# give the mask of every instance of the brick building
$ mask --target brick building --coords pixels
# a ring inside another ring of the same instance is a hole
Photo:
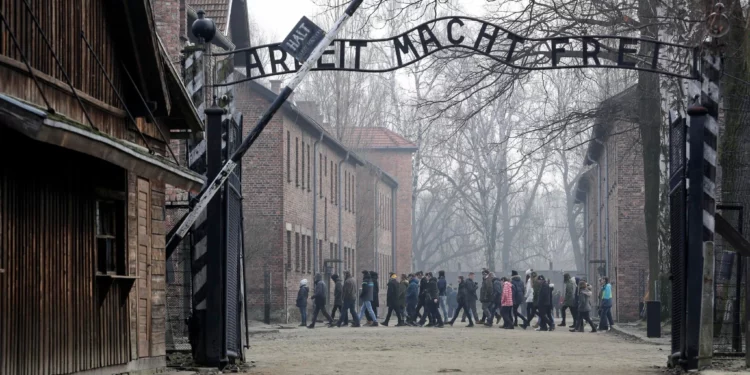
[[[165,183],[195,192],[204,184],[202,177],[177,164],[167,149],[172,132],[201,131],[201,124],[169,60],[167,51],[156,35],[151,1],[91,1],[84,7],[71,7],[68,1],[47,1],[44,8],[27,8],[22,1],[1,2],[0,10],[8,24],[0,27],[4,36],[15,35],[0,44],[0,153],[6,162],[0,165],[0,341],[0,374],[60,374],[79,373],[115,374],[141,370],[153,371],[165,365]],[[50,41],[49,47],[33,25],[21,22],[33,16]],[[51,50],[63,58],[57,63],[51,57]]]
[[[597,288],[599,276],[608,275],[613,288],[614,303],[613,315],[617,321],[632,321],[639,318],[640,306],[645,294],[648,274],[648,258],[644,216],[644,184],[642,154],[636,119],[631,116],[636,103],[635,86],[601,103],[583,165],[591,168],[578,182],[576,202],[584,205],[585,239],[585,257],[588,267],[589,282]]]
[[[298,314],[295,304],[300,279],[308,279],[311,286],[315,272],[325,273],[326,259],[342,259],[345,264],[330,266],[351,269],[356,265],[357,252],[356,203],[357,195],[357,172],[364,164],[363,160],[329,135],[315,118],[316,113],[307,114],[297,105],[287,102],[268,125],[243,159],[242,175],[246,271],[248,283],[246,297],[250,306],[249,317],[261,319],[266,300],[270,299],[271,315],[273,320],[285,320],[288,314]],[[255,82],[248,82],[236,86],[236,105],[247,117],[242,134],[247,134],[278,92],[278,83],[270,89]]]
[[[360,127],[348,129],[344,138],[347,145],[358,152],[365,159],[371,162],[398,183],[400,187],[396,193],[393,227],[395,231],[396,253],[394,266],[397,273],[408,273],[412,271],[412,226],[413,204],[412,190],[413,168],[412,159],[413,153],[417,151],[417,145],[398,134],[385,128],[377,127]]]
[[[378,272],[378,283],[381,306],[385,306],[388,276],[389,272],[400,268],[394,253],[396,238],[396,233],[393,229],[395,207],[398,190],[398,182],[392,177],[374,165],[368,162],[365,168],[360,168],[357,172],[357,216],[356,220],[357,236],[356,267],[357,271],[365,270]]]

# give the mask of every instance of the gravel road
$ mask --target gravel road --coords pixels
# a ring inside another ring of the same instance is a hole
[[[588,374],[597,375],[664,374],[668,347],[637,342],[611,333],[572,333],[560,327],[553,332],[536,332],[532,328],[508,330],[480,327],[468,328],[457,322],[455,327],[437,328],[374,327],[360,328],[326,328],[323,324],[315,329],[283,329],[278,332],[252,336],[248,359],[255,361],[256,367],[247,374],[282,374],[410,374],[462,373],[471,374]]]

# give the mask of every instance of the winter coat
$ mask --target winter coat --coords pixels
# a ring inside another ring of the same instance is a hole
[[[313,297],[316,305],[321,306],[325,304],[326,296],[326,287],[325,283],[321,280],[316,282]]]
[[[447,288],[446,292],[447,296],[447,300],[448,306],[452,309],[453,309],[457,308],[458,304],[457,295],[458,294],[455,290],[451,288]]]
[[[474,281],[470,279],[466,279],[464,282],[465,286],[465,304],[473,309],[477,301],[477,285]]]
[[[535,280],[534,282],[533,280],[532,286],[534,293],[533,302],[535,306],[539,306],[539,297],[540,291],[542,284],[539,280]]]
[[[420,283],[417,279],[414,279],[410,280],[409,285],[406,292],[406,299],[408,304],[416,304],[418,303],[419,295],[419,283]]]
[[[357,290],[356,281],[354,277],[350,277],[344,282],[343,293],[343,302],[355,303],[357,299]]]
[[[428,282],[426,278],[427,277],[422,277],[419,282],[419,295],[420,297],[424,297],[427,288]]]
[[[334,306],[343,306],[343,284],[340,279],[339,279],[335,281],[334,292],[334,300],[333,302]]]
[[[514,300],[512,283],[507,281],[503,283],[503,288],[501,302],[501,306],[505,307],[508,306],[513,306],[515,301]],[[520,282],[520,277],[519,280]]]
[[[440,277],[437,282],[439,294],[441,296],[447,296],[446,292],[447,282],[444,277]]]
[[[373,287],[372,290],[372,302],[371,304],[373,308],[375,308],[379,307],[379,284],[377,278],[376,278],[372,280]]]
[[[530,277],[526,282],[525,291],[525,300],[528,304],[529,303],[533,302],[534,298],[534,292],[532,280]]]
[[[563,306],[572,307],[576,307],[575,302],[575,292],[576,286],[573,280],[569,279],[564,285],[565,289],[565,293],[564,297]]]
[[[503,282],[498,278],[494,278],[492,282],[492,301],[495,305],[499,306],[501,302],[503,291]]]
[[[298,292],[298,294],[296,302],[296,306],[302,308],[306,308],[307,306],[307,300],[309,293],[309,288],[305,285],[306,286],[301,286]]]
[[[439,298],[439,291],[438,286],[437,279],[433,278],[431,278],[428,283],[426,293],[426,300],[430,300],[431,301]]]
[[[387,307],[394,308],[399,306],[398,295],[399,283],[397,279],[389,279],[387,286]]]
[[[580,278],[576,277],[575,280],[575,302],[574,306],[578,306],[580,298],[580,291],[578,287],[578,286],[580,282]]]
[[[590,300],[592,293],[590,290],[586,289],[582,290],[581,289],[579,293],[578,312],[589,312],[591,311],[591,307]]]
[[[539,291],[537,299],[534,306],[545,307],[552,307],[552,299],[551,290],[548,283],[546,282],[537,282]]]
[[[373,298],[373,294],[374,285],[371,279],[369,278],[364,278],[361,286],[360,299],[363,303],[367,301],[372,302]]]
[[[519,305],[524,301],[525,293],[525,289],[524,284],[519,275],[515,275],[511,278],[511,282],[513,291],[513,303]]]
[[[466,282],[464,281],[459,283],[458,287],[458,291],[456,297],[458,305],[459,304],[464,304],[466,300]]]
[[[406,304],[406,295],[409,284],[406,280],[402,280],[398,285],[397,307],[403,308]]]
[[[482,285],[480,291],[480,302],[485,303],[491,302],[492,300],[493,287],[492,286],[493,280],[489,277],[487,277],[483,280]]]

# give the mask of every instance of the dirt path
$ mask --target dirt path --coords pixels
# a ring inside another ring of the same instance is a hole
[[[277,333],[253,336],[249,353],[256,366],[249,374],[369,374],[424,374],[447,373],[486,374],[589,374],[596,375],[662,374],[666,363],[667,347],[636,342],[611,333],[570,333],[565,328],[551,332],[536,332],[531,329],[506,330],[480,327],[464,328],[464,324],[457,323],[454,328],[404,328],[388,327],[366,328],[326,328],[322,326],[313,330],[303,328],[283,330]]]

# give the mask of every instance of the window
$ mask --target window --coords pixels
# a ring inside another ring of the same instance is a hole
[[[305,143],[306,142],[302,141],[302,147],[301,168],[301,186],[302,190],[305,190]]]
[[[336,167],[334,171],[335,173],[334,182],[335,180],[335,186],[336,186],[334,190],[334,205],[338,205],[339,196],[338,186],[339,180],[338,175],[339,171],[339,167],[337,164]]]
[[[299,140],[296,136],[295,139],[295,176],[296,186],[299,186]]]
[[[302,262],[302,267],[304,272],[304,263],[305,259],[304,254],[304,246],[302,249],[302,255],[300,258],[300,237],[299,233],[295,233],[295,269],[296,271],[300,271],[300,259]]]
[[[327,154],[324,158],[324,174],[327,178],[328,174],[327,175],[328,168],[328,163]]]
[[[330,243],[330,254],[329,259],[334,259],[334,244],[332,243]]]
[[[319,193],[319,197],[323,197],[323,187],[322,183],[323,173],[319,173],[323,171],[323,157],[321,152],[319,155],[319,168],[318,172],[319,178],[319,190],[318,188]]]
[[[97,271],[102,274],[125,274],[124,256],[125,254],[124,237],[124,202],[111,200],[96,200],[96,235],[97,257]]]
[[[286,231],[287,252],[287,267],[286,265],[287,270],[291,270],[292,268],[292,252],[291,247],[292,249],[291,240],[291,231]]]
[[[344,210],[349,211],[349,172],[345,171],[344,172]]]
[[[312,254],[311,237],[309,236],[307,236],[307,245],[308,265],[308,272],[311,273],[312,271]]]
[[[308,142],[307,149],[307,158],[308,164],[307,162],[308,168],[307,173],[308,171],[308,176],[307,183],[308,187],[307,188],[309,193],[311,190],[311,182],[310,184],[311,179],[311,175],[310,168],[311,170],[310,155],[310,146]]]
[[[287,175],[288,183],[291,183],[291,154],[291,150],[290,133],[291,132],[287,131],[287,150],[286,148],[287,154],[286,153],[287,163]]]
[[[330,194],[331,200],[331,204],[333,204],[334,200],[335,193],[333,192],[335,191],[334,174],[333,161],[330,161],[331,176],[330,187],[331,192]]]
[[[356,212],[356,195],[354,175],[350,175],[351,181],[350,187],[351,191],[351,210],[352,212]]]
[[[323,252],[322,247],[323,249],[323,242],[321,239],[319,242],[318,254],[319,262],[319,270],[323,270],[324,265],[323,262]]]

